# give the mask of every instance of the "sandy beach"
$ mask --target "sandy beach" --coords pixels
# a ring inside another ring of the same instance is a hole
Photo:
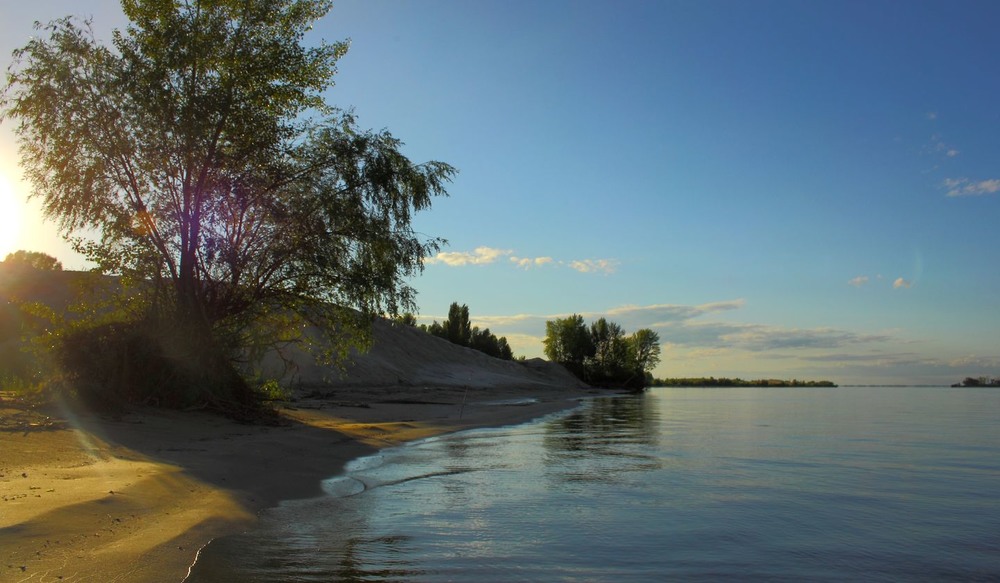
[[[183,581],[199,549],[214,537],[243,530],[256,520],[256,512],[285,499],[319,496],[321,479],[337,474],[346,462],[388,446],[456,430],[518,423],[568,408],[592,391],[578,387],[362,387],[317,389],[279,408],[283,423],[278,426],[245,425],[205,413],[138,410],[115,418],[89,413],[64,405],[49,410],[50,422],[34,428],[16,410],[0,408],[0,414],[7,422],[0,433],[0,581]]]
[[[281,417],[279,425],[246,425],[204,412],[135,409],[118,416],[101,415],[59,401],[41,411],[27,411],[0,395],[0,582],[142,582],[183,581],[200,548],[214,537],[243,530],[255,522],[258,511],[284,500],[321,495],[321,480],[338,474],[349,460],[404,442],[468,428],[516,424],[572,407],[580,397],[595,394],[561,367],[536,359],[520,362],[498,360],[411,328],[380,320],[374,323],[374,344],[368,352],[353,355],[345,370],[318,365],[302,355],[286,382],[293,387],[288,400],[275,405]]]

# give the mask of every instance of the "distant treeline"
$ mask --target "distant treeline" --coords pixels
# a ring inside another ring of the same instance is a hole
[[[484,329],[471,326],[468,306],[464,304],[460,305],[455,301],[450,306],[448,318],[442,324],[435,321],[429,325],[417,325],[416,318],[412,313],[405,313],[397,319],[401,323],[419,328],[433,335],[447,340],[455,344],[477,350],[491,356],[505,360],[513,360],[514,356],[506,338],[494,336],[488,328]]]
[[[986,376],[977,378],[971,377],[967,377],[959,383],[952,384],[952,387],[957,387],[961,386],[968,387],[1000,387],[1000,377],[987,377]]]
[[[663,387],[669,386],[680,387],[837,387],[835,383],[826,380],[816,381],[769,379],[747,380],[735,378],[698,377],[700,378],[681,378],[653,379],[652,386]]]

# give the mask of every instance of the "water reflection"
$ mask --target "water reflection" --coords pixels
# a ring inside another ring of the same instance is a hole
[[[588,406],[547,425],[543,443],[545,454],[545,476],[555,484],[569,487],[593,483],[610,484],[621,484],[630,480],[628,473],[652,471],[662,468],[663,461],[654,449],[660,438],[659,413],[650,395],[639,394],[619,397],[594,399]]]
[[[411,537],[403,535],[374,535],[368,519],[371,509],[369,504],[357,504],[361,497],[313,500],[287,503],[263,515],[260,531],[217,539],[203,550],[186,583],[209,582],[221,583],[281,581],[339,581],[347,583],[367,581],[398,581],[419,578],[423,572],[412,562],[415,555]]]
[[[859,391],[661,389],[643,395],[593,400],[566,417],[522,426],[458,434],[384,452],[351,465],[347,475],[327,483],[328,497],[290,503],[266,513],[257,532],[212,543],[197,564],[191,581],[477,581],[846,580],[1000,580],[995,551],[1000,547],[1000,505],[995,486],[1000,476],[1000,392],[958,396],[978,401],[967,403],[933,389],[902,389],[875,395]]]

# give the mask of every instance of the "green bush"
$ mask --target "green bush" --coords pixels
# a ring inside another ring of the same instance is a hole
[[[81,400],[94,407],[116,410],[134,404],[146,404],[175,409],[207,408],[235,417],[254,416],[259,409],[259,399],[227,358],[201,338],[194,338],[168,326],[139,323],[109,323],[71,331],[62,338],[56,349],[56,357],[66,384]]]

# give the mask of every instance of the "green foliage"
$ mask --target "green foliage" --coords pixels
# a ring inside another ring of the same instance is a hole
[[[265,401],[287,401],[290,397],[290,393],[288,389],[284,387],[275,379],[268,379],[258,384],[256,390]]]
[[[455,344],[462,346],[470,346],[472,338],[472,333],[468,306],[464,304],[460,306],[456,301],[450,305],[448,318],[443,324],[446,339]]]
[[[661,350],[659,337],[657,333],[649,329],[641,329],[628,338],[628,346],[629,350],[628,357],[637,370],[641,370],[646,373],[650,373],[660,362],[660,356]]]
[[[449,316],[442,324],[435,321],[430,325],[422,328],[432,335],[448,340],[455,344],[475,349],[488,355],[505,360],[514,360],[514,355],[505,337],[497,337],[487,328],[482,330],[478,327],[471,326],[468,306],[464,304],[460,305],[454,301],[449,308]]]
[[[66,375],[65,380],[79,396],[92,405],[107,409],[130,403],[152,404],[172,408],[185,408],[207,405],[203,399],[203,391],[213,396],[212,407],[224,411],[234,411],[233,404],[214,401],[224,396],[239,399],[243,408],[252,409],[247,399],[249,392],[242,384],[242,380],[233,369],[210,362],[200,362],[189,346],[200,342],[179,334],[174,335],[162,329],[137,323],[112,323],[75,330],[66,335],[56,352],[59,365]]]
[[[417,327],[417,320],[415,315],[411,312],[406,312],[402,314],[393,319],[396,323],[404,325],[413,327]]]
[[[471,336],[469,347],[491,356],[505,360],[513,360],[513,354],[505,337],[497,337],[487,328],[482,330],[477,327],[472,327]]]
[[[85,322],[96,322],[114,312],[125,314],[128,304],[121,304],[119,308],[112,308],[109,302],[110,294],[107,289],[111,285],[98,286],[96,277],[91,274],[32,268],[21,269],[4,265],[0,272],[0,377],[4,377],[7,383],[46,389],[57,386],[63,377],[54,357],[55,351],[68,331],[83,326]]]
[[[641,389],[649,383],[649,373],[660,361],[660,348],[658,335],[650,329],[642,329],[627,337],[621,326],[602,317],[588,328],[581,316],[575,314],[569,317],[546,322],[546,336],[543,342],[546,356],[552,361],[560,363],[584,381],[594,385]]]
[[[605,318],[601,318],[591,325],[590,330],[591,341],[594,346],[594,355],[590,358],[585,360],[585,370],[587,382],[594,384],[603,385],[614,383],[618,380],[631,376],[629,365],[629,344],[620,325],[613,322],[608,322]]]
[[[587,378],[585,363],[596,355],[596,349],[593,338],[585,324],[582,316],[574,314],[568,317],[546,322],[546,336],[543,342],[545,354],[549,360],[560,363],[582,380]]]
[[[13,393],[21,397],[41,395],[44,391],[44,384],[39,382],[35,382],[24,375],[5,371],[0,373],[0,391],[5,391]]]
[[[198,3],[122,0],[130,25],[113,36],[113,49],[96,42],[88,24],[65,18],[41,27],[40,34],[17,52],[0,99],[0,118],[16,120],[22,164],[45,213],[103,273],[121,276],[130,293],[146,297],[141,331],[111,327],[87,340],[106,344],[105,333],[166,334],[158,340],[172,346],[174,337],[205,338],[195,349],[217,352],[213,356],[187,355],[201,365],[219,366],[206,377],[229,378],[223,359],[236,363],[268,345],[311,340],[302,333],[307,325],[317,326],[329,359],[347,354],[350,343],[363,348],[372,316],[414,308],[415,291],[406,281],[423,269],[422,259],[438,249],[440,240],[422,238],[411,228],[412,213],[429,208],[433,197],[442,195],[455,170],[442,162],[413,163],[400,152],[402,143],[389,133],[358,129],[353,113],[334,108],[323,101],[347,42],[303,46],[303,36],[331,7],[326,0],[220,0]],[[128,338],[122,338],[120,356],[134,352]]]
[[[40,252],[21,250],[8,254],[4,260],[0,263],[0,271],[5,271],[29,269],[56,271],[61,271],[63,268],[62,263],[50,255]]]

